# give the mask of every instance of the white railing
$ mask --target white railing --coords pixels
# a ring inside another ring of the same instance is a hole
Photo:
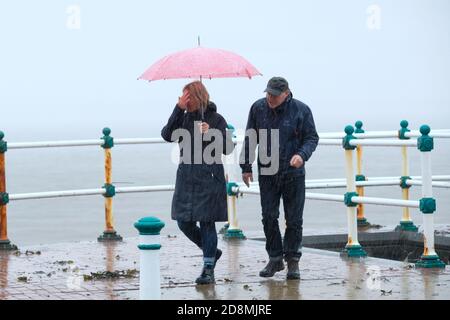
[[[359,133],[354,133],[354,136],[359,139],[376,138],[399,138],[399,131],[373,131],[375,132]],[[331,132],[329,133],[319,133],[320,139],[340,139],[344,138],[346,134],[343,132]],[[430,136],[436,138],[450,138],[450,129],[437,129],[430,133]],[[417,130],[413,130],[405,133],[405,137],[409,138],[413,138],[421,136],[421,133]]]
[[[347,175],[346,179],[318,179],[306,181],[306,189],[347,188],[347,192],[351,196],[323,194],[306,192],[306,198],[311,200],[334,201],[346,203],[349,234],[349,241],[346,247],[349,251],[360,249],[357,232],[357,213],[355,205],[370,204],[376,205],[397,206],[404,208],[421,208],[421,201],[432,199],[432,187],[450,188],[450,175],[431,176],[430,152],[421,152],[422,175],[409,177],[406,148],[418,146],[417,138],[423,135],[418,131],[403,132],[403,137],[399,139],[400,135],[399,131],[375,131],[366,133],[353,133],[353,139],[347,141],[346,153],[346,167]],[[106,187],[111,186],[111,159],[110,147],[104,145],[106,141],[105,137],[101,139],[85,140],[51,141],[8,143],[8,149],[51,148],[63,147],[100,146],[105,147],[105,187],[93,189],[72,190],[30,193],[21,193],[8,195],[10,201],[37,199],[97,195],[102,195],[110,198],[115,194],[126,193],[151,192],[173,191],[176,186],[170,185],[131,187],[115,187],[112,191]],[[361,155],[363,147],[401,147],[403,155],[402,172],[403,181],[400,177],[376,177],[366,178],[362,181],[355,181],[354,159],[354,152],[352,148],[356,147],[358,152],[357,159],[358,174],[360,174],[362,163]],[[408,186],[422,185],[422,200],[409,200],[406,194],[403,200],[369,197],[357,194],[356,191],[366,187],[398,185],[402,183]],[[434,247],[434,227],[432,214],[424,214],[424,230],[425,242],[424,259],[431,260],[436,254]],[[235,202],[236,194],[259,194],[257,182],[247,188],[241,182],[231,189],[230,197],[233,201],[233,211],[229,218],[232,222],[231,229],[238,229]],[[327,146],[343,146],[343,138],[350,136],[339,132],[340,133],[319,133],[320,140],[318,145]],[[167,143],[161,138],[127,138],[125,139],[114,139],[114,145],[143,144],[163,144]],[[441,138],[450,138],[450,130],[433,130],[428,137]],[[0,219],[1,240],[7,240],[6,233],[5,219]],[[242,143],[244,139],[243,135],[233,139],[235,143]],[[111,198],[105,204],[106,208],[111,212]],[[6,203],[1,205],[2,215],[6,215]],[[5,194],[7,190],[2,190],[0,183],[0,193]],[[107,138],[112,139],[107,133]]]
[[[9,200],[26,200],[37,199],[52,198],[73,197],[78,196],[101,195],[105,195],[105,189],[101,188],[93,189],[70,190],[62,191],[43,192],[31,193],[13,194],[9,195]],[[173,185],[161,185],[157,186],[149,186],[127,187],[115,187],[115,194],[126,193],[134,193],[151,192],[174,191],[176,187]]]
[[[64,147],[69,147],[92,146],[101,146],[105,141],[101,139],[97,139],[95,140],[79,140],[57,141],[26,142],[14,143],[8,143],[8,149],[20,149],[41,148]],[[124,139],[114,139],[114,145],[140,144],[163,144],[167,142],[161,138],[128,138]]]

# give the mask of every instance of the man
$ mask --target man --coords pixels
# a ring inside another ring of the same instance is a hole
[[[250,109],[247,126],[247,132],[241,155],[242,178],[247,186],[253,181],[252,164],[257,143],[259,143],[258,174],[262,212],[262,219],[266,241],[266,249],[269,256],[269,261],[265,268],[259,272],[261,277],[272,277],[275,273],[284,269],[283,256],[288,265],[287,279],[301,279],[298,265],[301,255],[303,212],[305,197],[305,164],[317,147],[319,139],[311,110],[307,105],[298,100],[294,99],[286,79],[279,77],[274,77],[269,80],[266,90],[266,97],[255,102]],[[264,170],[268,165],[261,162],[261,149],[266,149],[271,153],[272,161],[274,156],[278,156],[279,166],[277,172],[268,174]],[[286,226],[284,239],[282,240],[278,221],[280,200],[281,196],[283,198]],[[273,145],[272,139],[267,139],[267,146],[263,146],[260,137],[261,131],[266,131],[269,136],[275,134],[277,129],[279,138],[277,145]],[[249,143],[249,131],[254,130],[259,140],[255,143]]]

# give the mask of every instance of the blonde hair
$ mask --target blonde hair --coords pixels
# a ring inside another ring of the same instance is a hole
[[[199,81],[195,81],[186,85],[183,89],[183,91],[186,90],[189,92],[191,99],[195,100],[198,104],[198,109],[203,108],[203,110],[205,110],[209,102],[209,94],[205,86]]]

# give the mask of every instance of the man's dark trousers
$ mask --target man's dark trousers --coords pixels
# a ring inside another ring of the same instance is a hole
[[[303,212],[305,200],[305,175],[285,175],[280,173],[275,175],[259,175],[259,181],[264,231],[266,239],[266,249],[271,260],[278,260],[284,257],[287,262],[291,259],[299,261],[301,254],[303,223]],[[283,204],[285,213],[286,229],[284,239],[282,240],[278,221],[279,215],[280,198],[283,198]]]

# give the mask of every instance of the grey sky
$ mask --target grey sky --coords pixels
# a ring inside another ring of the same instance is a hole
[[[211,1],[202,0],[180,1],[157,1],[53,0],[43,1],[7,0],[0,2],[0,106],[1,110],[0,129],[6,133],[8,141],[53,139],[94,138],[100,136],[103,126],[110,126],[115,137],[157,136],[176,102],[182,87],[189,80],[170,80],[151,83],[135,79],[154,62],[166,54],[196,46],[197,36],[201,36],[203,46],[226,49],[244,56],[262,72],[264,76],[251,79],[212,79],[204,82],[227,121],[240,128],[244,127],[250,105],[256,99],[262,97],[267,80],[274,75],[285,76],[289,81],[294,95],[312,108],[319,131],[336,131],[360,118],[369,130],[397,129],[402,118],[409,119],[413,129],[425,122],[436,128],[449,128],[450,112],[450,2],[446,0],[385,0],[375,1],[357,0],[279,1]],[[70,5],[77,5],[80,9],[80,30],[71,30],[66,25],[69,15],[66,11]],[[371,15],[367,10],[371,4],[381,8],[379,30],[369,28],[367,22]]]

